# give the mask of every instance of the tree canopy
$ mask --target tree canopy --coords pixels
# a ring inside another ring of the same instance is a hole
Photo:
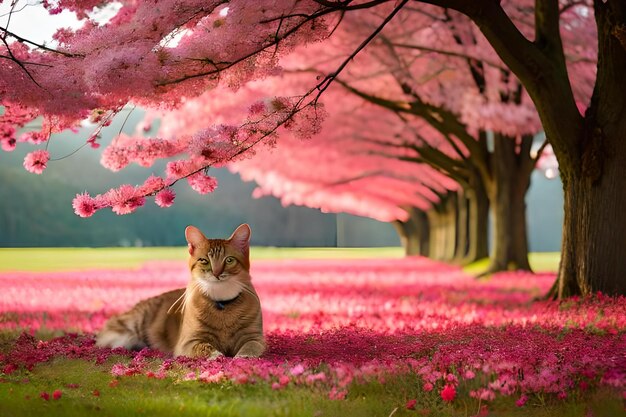
[[[487,129],[514,136],[539,129],[539,119],[559,163],[565,194],[565,218],[562,262],[555,292],[560,296],[597,291],[625,293],[626,266],[619,248],[626,246],[626,196],[622,192],[626,176],[626,104],[626,83],[621,74],[626,64],[626,4],[617,0],[464,1],[460,0],[389,1],[385,0],[354,1],[288,0],[261,3],[251,7],[247,1],[142,1],[106,2],[62,0],[42,3],[52,14],[69,9],[85,22],[78,30],[62,29],[56,32],[53,44],[39,44],[14,33],[9,20],[1,30],[0,56],[6,64],[0,67],[0,101],[5,110],[0,120],[2,149],[11,150],[18,141],[44,144],[52,133],[73,128],[87,117],[97,126],[86,145],[98,147],[98,131],[128,104],[157,109],[173,110],[217,87],[237,88],[283,71],[285,59],[307,46],[320,47],[341,57],[319,67],[304,90],[252,102],[248,107],[248,116],[231,123],[216,124],[209,121],[194,132],[171,139],[120,136],[103,154],[103,164],[116,171],[133,162],[147,166],[160,158],[172,158],[162,176],[149,178],[139,186],[125,185],[94,197],[84,193],[74,200],[75,211],[83,217],[107,206],[119,214],[131,212],[143,204],[146,196],[156,195],[158,204],[168,205],[174,197],[169,187],[184,178],[200,194],[214,190],[216,181],[205,173],[206,169],[242,159],[260,145],[272,146],[283,130],[305,138],[320,132],[322,118],[329,112],[321,106],[324,94],[344,76],[361,82],[348,86],[356,93],[390,101],[400,96],[409,108],[395,109],[399,113],[411,113],[414,102],[420,104],[435,123],[453,113],[470,134]],[[435,66],[461,57],[470,66],[465,76],[447,78],[444,70],[433,83],[423,79]],[[476,146],[457,128],[440,142],[461,156]],[[30,172],[41,173],[50,161],[47,149],[38,149],[27,156],[23,164]],[[19,129],[38,116],[43,116],[42,129],[15,137]],[[360,68],[370,71],[380,64],[382,83],[359,78]],[[104,5],[118,10],[108,21],[98,17]],[[359,31],[343,31],[353,18],[362,23]],[[352,65],[362,57],[366,65]],[[426,65],[411,65],[423,59]],[[390,61],[396,69],[389,72]]]

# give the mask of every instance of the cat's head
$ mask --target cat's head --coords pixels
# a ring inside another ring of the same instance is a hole
[[[228,239],[209,239],[197,228],[193,226],[188,226],[185,231],[190,256],[189,265],[192,277],[204,286],[214,284],[224,284],[233,280],[249,280],[250,263],[249,258],[249,242],[251,234],[250,227],[246,224],[241,224]]]

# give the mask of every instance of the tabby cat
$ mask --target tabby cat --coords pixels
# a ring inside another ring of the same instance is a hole
[[[263,335],[260,302],[250,278],[249,243],[251,231],[246,223],[236,229],[229,239],[207,239],[201,231],[192,225],[184,230],[190,253],[189,265],[191,277],[187,287],[175,290],[141,301],[130,310],[109,320],[97,337],[97,345],[103,347],[125,347],[132,350],[146,346],[179,356],[214,358],[221,355],[241,357],[259,357],[266,347]]]

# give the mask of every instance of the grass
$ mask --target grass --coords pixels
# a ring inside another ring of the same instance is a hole
[[[529,259],[530,265],[533,271],[538,272],[557,272],[560,259],[560,252],[542,252],[540,253],[529,253]],[[477,275],[487,270],[489,263],[489,258],[485,258],[467,265],[463,268],[466,273],[473,275]]]
[[[480,404],[466,395],[452,404],[444,403],[436,392],[424,393],[415,375],[389,377],[383,385],[376,382],[353,384],[347,399],[338,401],[329,400],[327,391],[321,388],[309,388],[291,385],[281,390],[272,390],[268,384],[240,385],[230,383],[210,384],[193,381],[185,381],[181,378],[151,379],[142,375],[120,378],[113,387],[110,382],[115,381],[108,371],[115,358],[111,358],[105,365],[96,365],[77,360],[60,359],[38,366],[31,371],[20,371],[4,378],[0,384],[0,416],[80,416],[91,415],[132,417],[137,416],[264,416],[308,416],[312,417],[335,416],[420,416],[474,416],[480,408]],[[590,409],[595,417],[617,416],[624,410],[621,402],[607,393],[597,392],[585,397],[573,398],[565,402],[553,402],[537,397],[532,398],[524,408],[517,408],[514,404],[515,398],[500,398],[488,405],[491,416],[582,416]],[[39,398],[42,391],[51,394],[59,388],[63,396],[57,400]],[[414,410],[407,410],[405,406],[409,399],[418,399]],[[97,389],[99,396],[93,394]]]
[[[153,247],[137,248],[0,248],[0,271],[42,271],[81,270],[97,268],[119,269],[139,268],[145,261],[158,260],[186,260],[188,255],[185,247]],[[252,260],[267,259],[337,259],[387,257],[403,257],[402,247],[372,248],[294,248],[254,247],[251,251]]]
[[[183,261],[188,257],[185,247],[155,247],[133,248],[0,248],[0,271],[41,271],[82,270],[96,268],[120,269],[139,268],[144,262],[156,260],[178,260]],[[403,250],[399,247],[367,248],[297,248],[253,247],[251,251],[252,260],[309,259],[351,259],[374,258],[399,258],[403,256]],[[560,256],[559,252],[547,252],[529,254],[531,266],[535,272],[557,272]],[[489,260],[484,258],[463,268],[468,274],[477,274],[487,269]]]

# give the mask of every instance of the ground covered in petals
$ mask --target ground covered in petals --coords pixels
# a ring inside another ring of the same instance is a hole
[[[188,276],[183,262],[151,262],[136,270],[91,270],[75,272],[0,272],[0,326],[3,336],[0,357],[0,411],[63,410],[63,401],[94,409],[107,408],[100,396],[114,398],[120,393],[167,390],[190,398],[162,397],[160,406],[144,399],[137,409],[150,413],[179,404],[189,412],[215,407],[223,415],[332,415],[352,401],[363,414],[380,415],[372,410],[400,415],[488,415],[503,407],[511,413],[537,413],[537,407],[567,404],[575,415],[611,415],[624,412],[623,399],[626,393],[626,299],[598,295],[561,302],[533,301],[547,291],[554,279],[554,274],[502,273],[480,282],[453,267],[420,258],[373,260],[291,260],[254,262],[252,276],[262,302],[268,351],[262,359],[193,360],[185,358],[174,359],[158,352],[101,349],[94,346],[93,335],[110,315],[125,310],[140,299],[185,285]],[[230,392],[226,413],[220,392]],[[127,413],[136,408],[119,403],[115,408]],[[603,407],[598,408],[593,401],[600,394]],[[247,404],[241,397],[257,398]]]

